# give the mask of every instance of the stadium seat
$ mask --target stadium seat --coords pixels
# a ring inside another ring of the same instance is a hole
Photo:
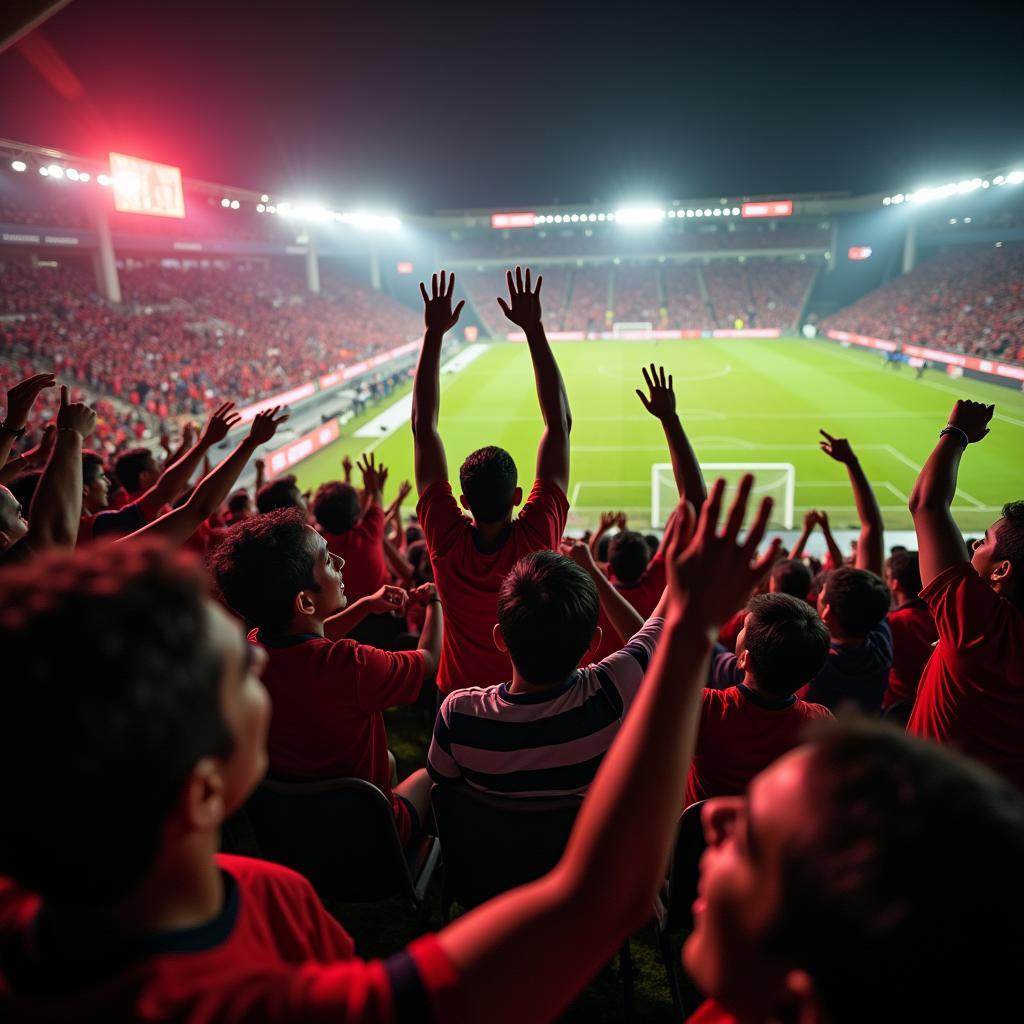
[[[390,803],[380,790],[367,781],[352,777],[304,782],[264,781],[245,806],[262,858],[290,867],[307,877],[322,898],[350,902],[376,902],[399,894],[407,897],[420,909],[440,855],[439,842],[431,836],[422,837],[410,852],[403,850]]]
[[[481,793],[464,784],[435,786],[431,789],[431,800],[442,849],[444,885],[442,915],[447,923],[453,901],[467,911],[506,891],[541,877],[555,866],[563,853],[582,801],[580,796],[556,798],[510,798]],[[631,1006],[633,993],[633,967],[629,940],[620,949],[620,970],[626,1007]]]
[[[701,817],[704,800],[688,806],[680,817],[675,845],[672,854],[664,901],[656,900],[656,928],[660,952],[664,963],[674,1005],[681,1017],[687,1016],[695,1007],[685,1006],[676,967],[677,956],[674,951],[672,936],[693,930],[692,905],[696,897],[699,878],[699,862],[706,845]]]

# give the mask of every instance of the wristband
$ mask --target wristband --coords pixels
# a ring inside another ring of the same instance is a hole
[[[4,421],[0,421],[0,433],[6,433],[10,434],[16,439],[23,437],[27,431],[27,425],[24,425],[20,428],[15,428],[9,425],[5,419]]]
[[[430,599],[426,602],[429,604],[442,604],[440,597],[435,597]]]
[[[963,449],[966,449],[969,443],[968,435],[960,428],[952,425],[948,425],[941,430],[939,435],[940,439],[945,436],[953,436],[960,440]]]

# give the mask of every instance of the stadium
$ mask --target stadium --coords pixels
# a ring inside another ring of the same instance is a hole
[[[550,120],[564,146],[547,166],[522,170],[510,130],[492,152],[480,139],[491,99],[452,101],[469,125],[457,143],[400,128],[395,110],[428,83],[404,47],[444,33],[412,13],[385,45],[377,11],[338,51],[394,52],[371,89],[346,98],[307,11],[286,27],[275,4],[211,11],[206,40],[108,2],[121,57],[136,37],[153,45],[154,67],[102,65],[101,13],[66,2],[30,4],[0,21],[0,90],[21,98],[0,111],[0,642],[5,709],[0,718],[0,1018],[30,1021],[689,1021],[698,1024],[978,1018],[1006,1011],[1024,936],[1024,675],[1024,159],[1004,136],[958,153],[953,175],[864,146],[857,175],[768,157],[797,137],[767,123],[805,101],[765,80],[764,107],[731,133],[765,162],[728,168],[714,130],[685,138],[686,160],[708,165],[690,181],[645,171],[625,133]],[[558,85],[614,119],[616,93],[650,106],[640,87],[596,81],[587,32],[608,33],[596,15]],[[485,96],[494,19],[483,13],[438,65]],[[357,140],[390,155],[378,165],[337,163],[314,92]],[[203,113],[159,78],[162,61],[226,83]],[[261,152],[223,136],[226,111],[269,129]],[[382,201],[418,160],[428,199]],[[603,198],[581,201],[595,151],[609,167]],[[222,31],[247,15],[260,22],[232,49]],[[269,81],[295,116],[275,120]],[[552,39],[581,24],[552,12]],[[255,69],[265,43],[277,62],[268,77]],[[707,113],[729,123],[727,88]],[[782,166],[800,189],[776,188]]]

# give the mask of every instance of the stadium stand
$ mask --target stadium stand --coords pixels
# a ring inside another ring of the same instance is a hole
[[[568,306],[566,310],[563,326],[565,330],[578,331],[600,331],[606,328],[606,311],[608,307],[609,267],[597,267],[585,266],[576,268],[572,273]]]
[[[650,322],[656,327],[660,326],[659,269],[657,263],[638,266],[622,265],[613,267],[613,300],[614,320],[622,322]]]

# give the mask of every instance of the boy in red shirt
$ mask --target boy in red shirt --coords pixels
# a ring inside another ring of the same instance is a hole
[[[804,601],[786,594],[756,595],[748,604],[744,625],[738,637],[736,655],[719,655],[734,659],[743,681],[725,689],[705,689],[696,749],[687,779],[686,805],[712,797],[742,794],[751,779],[783,754],[799,745],[807,722],[832,716],[828,708],[802,700],[794,694],[819,672],[829,655],[830,634],[813,608]]]
[[[227,604],[254,627],[249,640],[266,648],[268,659],[263,679],[276,707],[268,739],[271,775],[288,779],[361,778],[375,784],[391,801],[399,834],[404,844],[415,838],[429,808],[430,781],[424,769],[418,769],[392,790],[393,765],[382,713],[387,707],[416,702],[422,684],[435,678],[441,642],[442,618],[435,590],[430,584],[416,592],[416,598],[429,603],[418,650],[392,653],[342,638],[368,614],[405,609],[406,593],[398,587],[387,587],[348,606],[341,570],[344,564],[298,510],[284,509],[251,518],[231,528],[211,556],[211,568]]]
[[[968,445],[984,439],[995,408],[971,401],[958,401],[915,485],[910,504],[918,540],[921,579],[924,585],[921,595],[933,616],[940,639],[922,674],[908,732],[954,746],[1002,773],[1019,787],[1024,788],[1024,510],[1024,502],[1011,502],[970,553],[951,513],[960,461]]]
[[[893,609],[888,615],[893,644],[893,662],[890,669],[888,686],[883,701],[883,708],[888,708],[897,703],[913,701],[916,696],[919,680],[938,638],[934,620],[926,603],[917,596],[922,589],[918,553],[903,551],[894,551],[886,565],[886,580],[892,593]]]
[[[456,325],[464,302],[452,308],[455,275],[433,275],[431,295],[420,285],[425,305],[425,334],[414,383],[412,414],[419,521],[426,537],[438,591],[446,608],[447,623],[437,684],[442,695],[463,687],[495,685],[511,678],[512,668],[508,655],[493,644],[492,632],[497,620],[497,595],[503,578],[524,555],[537,550],[557,550],[568,515],[569,440],[571,417],[564,384],[541,322],[540,292],[542,277],[532,291],[529,268],[525,278],[517,267],[515,282],[508,272],[509,303],[497,299],[506,316],[525,331],[533,365],[544,428],[538,450],[535,484],[518,517],[513,518],[514,509],[523,500],[515,463],[509,453],[492,445],[473,452],[459,469],[462,494],[457,503],[450,484],[445,449],[437,427],[440,398],[439,364],[444,333]],[[463,514],[462,507],[472,512],[472,521]]]

